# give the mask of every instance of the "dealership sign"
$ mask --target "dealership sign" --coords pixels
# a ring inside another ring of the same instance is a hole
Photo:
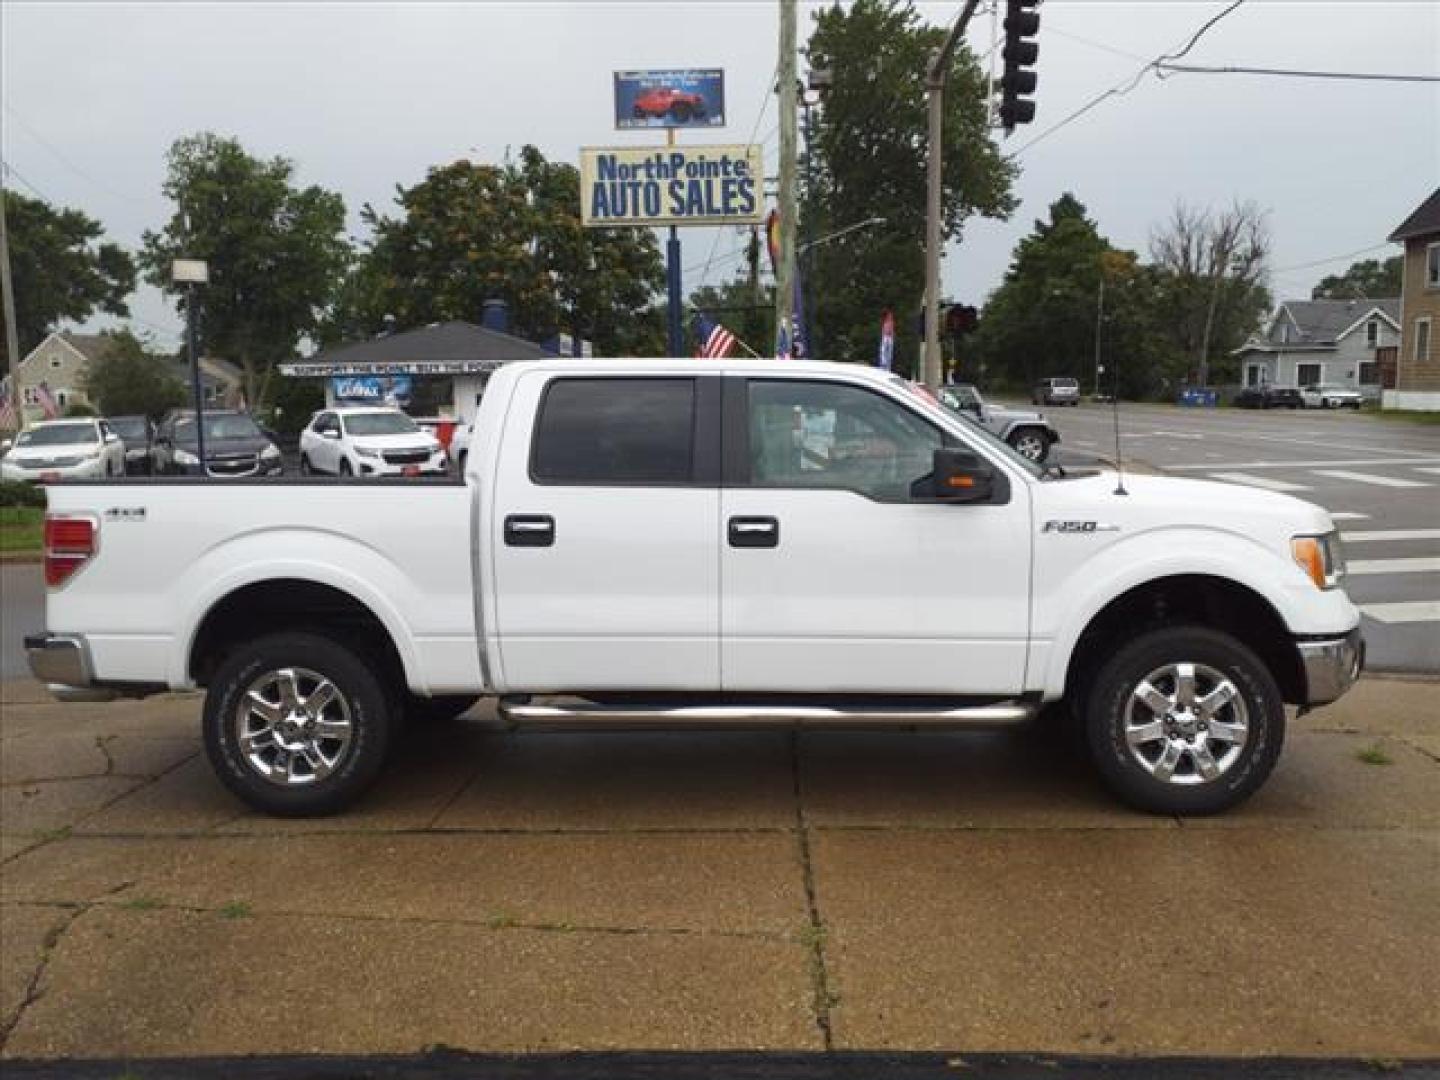
[[[724,75],[722,69],[680,69],[676,70],[618,71],[614,73],[615,126],[620,129],[671,128],[712,128],[724,126]]]
[[[581,179],[582,223],[588,227],[751,224],[762,221],[763,158],[760,145],[724,145],[656,148],[581,148]]]
[[[408,403],[413,391],[413,382],[409,376],[340,376],[332,378],[332,397],[336,402],[362,404],[399,406]]]

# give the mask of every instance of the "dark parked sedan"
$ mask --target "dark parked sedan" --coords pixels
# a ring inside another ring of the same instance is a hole
[[[155,440],[152,461],[156,474],[187,475],[205,475],[216,478],[234,478],[281,475],[283,465],[280,452],[272,439],[246,412],[205,411],[204,418],[205,462],[203,468],[199,458],[194,413],[179,411],[170,414],[161,425]]]
[[[1280,408],[1298,409],[1304,406],[1299,389],[1295,387],[1271,386],[1251,386],[1243,389],[1237,393],[1233,400],[1234,407],[1263,409]]]
[[[119,436],[124,444],[125,460],[125,471],[127,475],[147,474],[151,472],[152,451],[156,425],[145,415],[128,415],[108,418],[109,425]]]

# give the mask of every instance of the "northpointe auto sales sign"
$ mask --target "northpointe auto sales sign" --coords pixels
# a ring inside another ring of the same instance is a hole
[[[725,145],[654,148],[581,148],[581,179],[582,223],[587,227],[750,224],[762,221],[763,160],[760,145]]]

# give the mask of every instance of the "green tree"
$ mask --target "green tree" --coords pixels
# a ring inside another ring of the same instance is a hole
[[[331,341],[373,335],[389,314],[400,329],[446,320],[478,321],[486,299],[505,299],[516,335],[543,341],[562,331],[592,340],[598,352],[643,354],[658,347],[647,314],[665,277],[655,234],[645,229],[585,229],[580,226],[579,171],[569,164],[548,162],[535,147],[525,146],[518,162],[498,166],[461,161],[431,169],[423,182],[397,190],[398,218],[383,215],[367,204],[361,213],[374,238],[344,286],[343,300],[325,337]]]
[[[859,0],[844,9],[838,3],[817,13],[806,51],[812,69],[829,69],[832,82],[811,122],[814,145],[802,166],[801,245],[879,215],[886,221],[818,245],[800,257],[815,310],[810,313],[821,359],[871,361],[876,353],[883,310],[893,310],[897,324],[897,363],[904,368],[914,356],[924,280],[927,115],[924,79],[930,54],[942,43],[946,30],[925,23],[908,0]],[[1016,205],[1009,191],[1018,167],[1003,160],[987,127],[987,79],[973,55],[962,45],[956,54],[945,95],[943,154],[942,231],[947,242],[961,235],[965,222],[974,214],[1004,219]]]
[[[97,359],[91,362],[85,380],[86,395],[97,403],[103,415],[127,415],[144,414],[158,419],[167,409],[186,403],[186,389],[165,359],[150,352],[142,341],[127,329],[104,333],[108,343]]]
[[[52,207],[48,203],[7,190],[3,192],[11,257],[18,344],[23,357],[63,320],[82,322],[98,311],[119,316],[129,315],[125,300],[135,287],[136,270],[132,257],[116,244],[100,241],[104,234],[102,225],[78,210]],[[9,363],[4,337],[0,334],[0,360]]]
[[[345,209],[341,196],[316,186],[300,187],[294,182],[295,164],[281,156],[264,161],[247,153],[238,141],[204,133],[178,140],[170,149],[163,192],[174,204],[174,212],[163,230],[145,233],[142,260],[147,280],[176,298],[183,313],[186,291],[171,282],[171,262],[178,258],[204,259],[209,263],[209,283],[197,288],[199,343],[204,353],[236,362],[244,371],[247,401],[265,402],[275,365],[293,354],[303,338],[316,332],[338,289],[351,252],[344,233]]]
[[[691,316],[702,314],[726,327],[755,352],[763,356],[774,339],[774,291],[772,283],[752,282],[748,276],[738,276],[730,281],[717,285],[705,285],[692,292],[686,309]],[[737,346],[735,352],[743,355],[746,351]]]
[[[1402,289],[1403,256],[1396,255],[1384,260],[1369,259],[1352,263],[1342,274],[1325,276],[1312,290],[1312,299],[1377,299],[1400,297]]]

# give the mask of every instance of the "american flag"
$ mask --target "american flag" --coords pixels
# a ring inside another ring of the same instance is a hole
[[[59,414],[59,406],[47,383],[42,380],[36,389],[36,395],[46,420],[55,419]]]
[[[696,334],[699,345],[697,356],[701,358],[726,358],[736,345],[736,336],[718,323],[712,321],[702,314],[698,318],[696,324]]]
[[[11,379],[8,375],[0,379],[0,430],[7,431],[13,431],[18,429],[20,425],[17,411],[11,387]]]

